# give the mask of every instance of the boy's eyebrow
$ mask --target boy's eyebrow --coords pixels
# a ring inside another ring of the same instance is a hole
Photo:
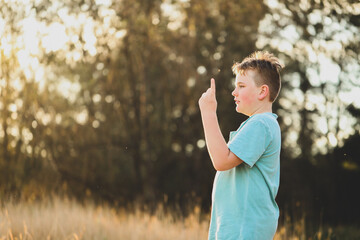
[[[245,82],[241,82],[240,81],[236,82],[236,85],[240,85],[241,84],[245,85]]]

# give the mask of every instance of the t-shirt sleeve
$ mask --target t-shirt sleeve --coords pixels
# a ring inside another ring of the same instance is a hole
[[[252,167],[262,155],[266,149],[267,143],[266,144],[267,135],[267,131],[266,127],[263,122],[257,121],[250,121],[245,124],[239,131],[231,140],[228,144],[228,148],[238,157],[247,164]]]

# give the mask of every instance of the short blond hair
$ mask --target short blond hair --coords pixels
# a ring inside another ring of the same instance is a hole
[[[284,65],[280,63],[279,59],[272,54],[266,51],[256,51],[244,59],[241,63],[237,62],[232,66],[232,70],[234,74],[239,74],[244,75],[247,70],[253,70],[258,73],[259,77],[254,80],[257,86],[264,84],[268,85],[270,94],[269,101],[274,102],[279,94],[281,87],[281,83],[280,72],[284,67]]]

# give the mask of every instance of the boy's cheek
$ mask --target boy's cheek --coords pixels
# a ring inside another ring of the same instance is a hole
[[[251,102],[251,98],[250,98],[246,96],[241,96],[240,98],[240,102],[246,105],[247,105]]]

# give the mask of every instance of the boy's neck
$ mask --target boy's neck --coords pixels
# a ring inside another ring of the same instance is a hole
[[[257,114],[264,113],[268,113],[266,112],[272,113],[272,104],[270,101],[269,104],[265,104],[261,105],[256,109],[255,110],[250,116],[249,114],[249,117],[254,115]]]

